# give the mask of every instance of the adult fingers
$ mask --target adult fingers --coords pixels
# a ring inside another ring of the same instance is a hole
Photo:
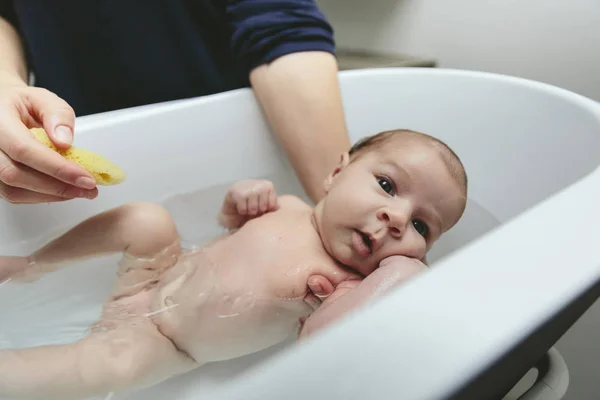
[[[13,204],[33,204],[54,202],[58,202],[68,200],[68,198],[44,194],[25,189],[12,187],[0,182],[0,198],[5,200]]]
[[[330,295],[334,292],[334,287],[328,279],[321,275],[313,275],[308,278],[307,283],[309,288],[317,297],[321,298],[326,297]]]
[[[50,149],[35,139],[29,130],[22,124],[18,118],[8,120],[0,130],[0,148],[10,159],[61,181],[78,187],[84,189],[94,189],[96,184],[91,174],[81,167],[74,163],[69,161],[56,152]]]
[[[0,149],[13,160],[54,178],[84,189],[92,189],[96,187],[95,181],[90,173],[76,164],[67,160],[35,139],[25,124],[36,126],[41,123],[51,138],[56,138],[62,130],[56,129],[65,125],[72,131],[74,123],[74,113],[65,101],[47,90],[38,88],[22,88],[16,92],[6,94],[2,99],[2,118],[0,122]],[[69,147],[69,139],[65,142],[57,143],[59,148]]]
[[[0,151],[0,182],[10,188],[15,188],[25,189],[32,193],[37,192],[41,194],[70,199],[78,197],[92,199],[96,197],[98,193],[97,189],[88,190],[79,188],[57,180],[32,169],[28,167],[14,162]],[[27,194],[17,190],[18,196],[27,196]],[[11,193],[15,196],[14,189]],[[35,199],[40,196],[34,196]]]

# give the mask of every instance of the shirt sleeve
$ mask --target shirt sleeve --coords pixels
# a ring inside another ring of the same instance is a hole
[[[227,12],[233,28],[231,43],[233,54],[238,66],[248,73],[257,66],[267,63],[283,55],[303,51],[323,51],[335,54],[335,45],[332,27],[318,7],[314,0],[227,0]]]
[[[6,20],[14,26],[17,27],[17,21],[16,14],[14,9],[13,0],[0,0],[0,17],[1,17]]]

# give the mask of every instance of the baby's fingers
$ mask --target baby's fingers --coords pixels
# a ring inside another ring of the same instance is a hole
[[[248,197],[247,204],[247,214],[253,216],[257,214],[259,209],[259,196],[261,196],[257,194],[253,194]]]
[[[264,191],[260,194],[259,203],[259,209],[261,214],[266,212],[270,210],[270,191]]]
[[[279,207],[278,200],[278,198],[275,190],[273,189],[269,191],[268,200],[268,211],[277,211]]]
[[[241,215],[246,215],[248,211],[248,209],[247,198],[246,198],[242,196],[232,196],[233,200],[234,200],[234,204],[236,204],[238,214]]]

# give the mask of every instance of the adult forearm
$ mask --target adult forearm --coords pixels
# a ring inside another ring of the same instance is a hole
[[[23,47],[21,39],[18,33],[11,24],[1,17],[0,18],[0,84],[5,83],[12,83],[27,84],[28,80],[27,66]]]
[[[277,138],[285,151],[304,189],[313,201],[317,202],[324,194],[323,183],[327,175],[339,160],[341,153],[348,150],[350,145],[345,124],[337,74],[337,63],[334,56],[329,53],[316,51],[294,53],[280,57],[271,63],[260,66],[252,71],[250,78],[255,93]]]

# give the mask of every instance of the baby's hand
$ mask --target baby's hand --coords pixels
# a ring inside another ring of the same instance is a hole
[[[41,277],[41,275],[36,267],[30,264],[27,257],[0,256],[0,284],[8,281],[23,283],[35,281]]]
[[[256,217],[268,212],[276,211],[279,207],[277,196],[272,182],[264,180],[245,180],[237,182],[231,186],[226,195],[221,212],[219,216],[219,223],[226,228],[230,229],[239,228],[248,220]]]

